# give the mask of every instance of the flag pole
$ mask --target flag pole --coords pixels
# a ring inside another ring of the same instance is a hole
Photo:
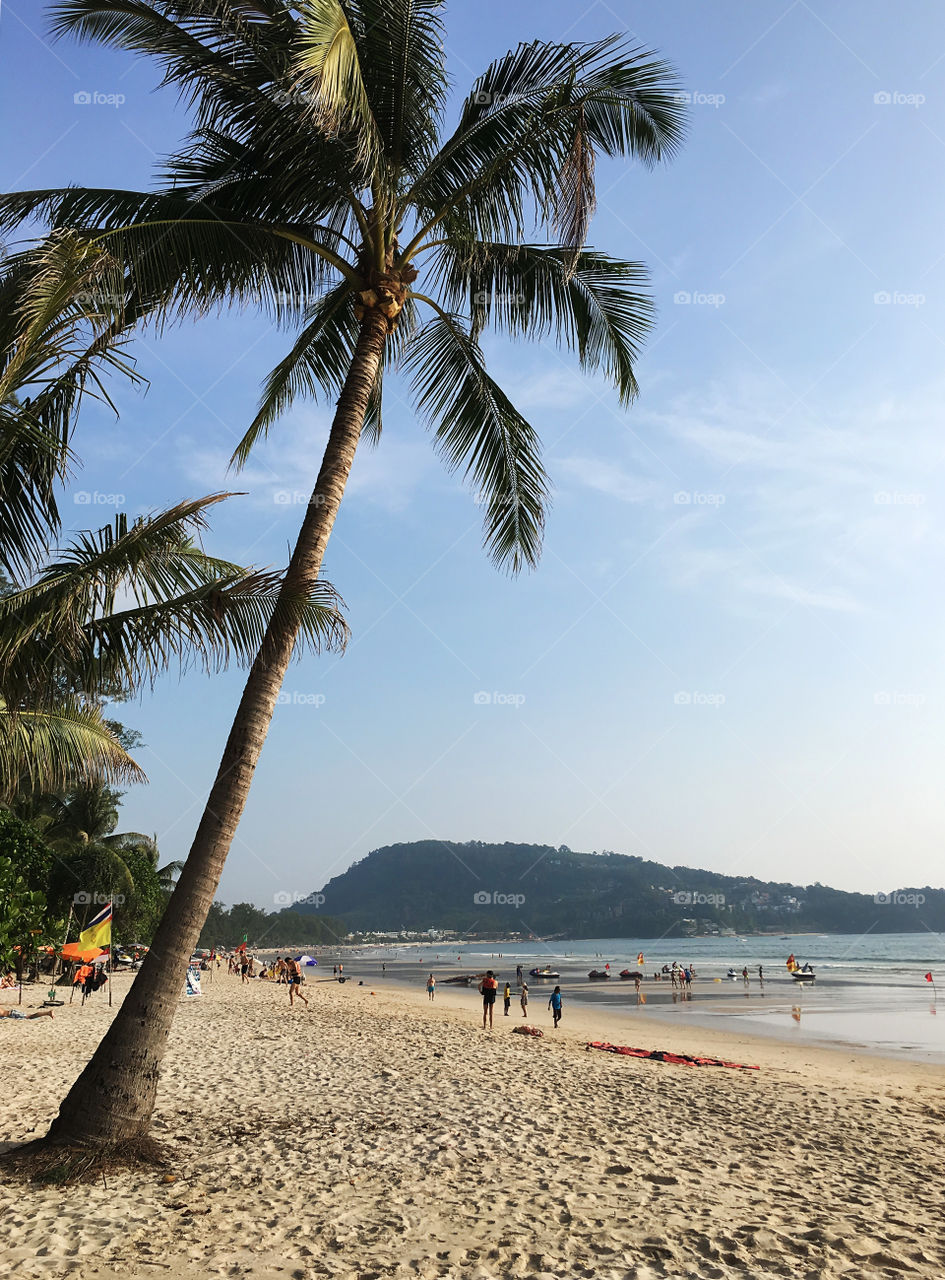
[[[67,943],[74,907],[74,902],[70,901],[68,914],[62,946],[63,948]],[[52,981],[54,985],[58,976],[59,965],[61,956],[57,955],[54,966]]]
[[[109,927],[108,958],[106,964],[108,979],[109,996],[108,1001],[110,1009],[112,1005],[112,929],[114,922],[114,908],[113,887],[110,883],[109,896],[109,909],[111,916]]]

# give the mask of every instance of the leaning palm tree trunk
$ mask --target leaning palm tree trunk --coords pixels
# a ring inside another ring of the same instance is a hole
[[[56,1142],[84,1145],[113,1145],[145,1138],[150,1125],[160,1069],[189,961],[210,908],[249,793],[251,782],[300,627],[296,601],[305,599],[317,579],[324,553],[343,496],[382,357],[389,324],[379,309],[371,308],[365,312],[352,362],[340,396],[318,477],[277,604],[258,656],[251,669],[211,792],[186,863],[143,965],[100,1046],[62,1104],[48,1136]]]

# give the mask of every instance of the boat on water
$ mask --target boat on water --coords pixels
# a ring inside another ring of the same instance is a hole
[[[560,973],[554,970],[549,966],[542,968],[532,968],[529,972],[529,976],[535,978],[556,979],[560,979]]]
[[[588,973],[588,981],[597,981],[609,979],[610,975],[607,971],[594,969]]]
[[[807,982],[814,982],[816,979],[816,975],[813,969],[809,966],[805,966],[804,968],[793,971],[791,975],[794,981],[802,983]]]
[[[637,978],[643,979],[646,975],[640,970],[632,971],[628,969],[623,969],[619,974],[620,979],[625,980],[629,980]]]

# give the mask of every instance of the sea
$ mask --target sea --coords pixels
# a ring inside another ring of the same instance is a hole
[[[797,934],[726,937],[586,939],[549,942],[446,943],[442,941],[344,949],[345,974],[350,978],[420,983],[431,970],[441,985],[448,977],[493,969],[500,981],[515,981],[516,968],[551,968],[561,976],[552,980],[527,978],[533,997],[558,982],[568,1001],[607,1007],[626,1016],[629,1030],[646,1022],[652,1038],[662,1021],[687,1023],[786,1041],[945,1064],[945,934],[925,932],[905,934]],[[653,974],[675,961],[696,971],[688,999],[673,991],[669,981],[654,981]],[[638,1004],[633,982],[619,979],[621,969],[635,970],[642,951],[646,1005]],[[792,979],[786,963],[790,955],[815,969],[816,981],[802,985]],[[588,981],[591,969],[610,973],[606,981]],[[330,951],[319,954],[319,966],[333,963]],[[750,974],[747,985],[740,974],[746,966]]]

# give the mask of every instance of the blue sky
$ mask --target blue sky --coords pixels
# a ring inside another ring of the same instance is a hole
[[[459,89],[521,38],[591,39],[621,29],[674,62],[692,99],[690,136],[677,160],[656,171],[601,161],[592,244],[648,264],[660,319],[637,371],[643,394],[629,412],[554,347],[487,343],[492,371],[541,432],[555,493],[541,569],[513,581],[493,571],[482,551],[475,498],[443,470],[393,382],[386,391],[384,440],[359,456],[325,569],[345,599],[354,639],[343,657],[307,657],[291,670],[219,894],[225,902],[310,891],[379,844],[423,838],[533,841],[638,854],[661,861],[865,890],[942,883],[942,433],[945,253],[941,216],[945,162],[945,15],[936,3],[809,3],[501,4],[486,0],[447,9],[449,66]],[[110,519],[112,494],[136,512],[227,487],[247,491],[215,514],[209,549],[254,564],[283,564],[314,477],[328,421],[324,406],[298,405],[239,477],[226,476],[226,459],[252,415],[260,381],[291,340],[250,313],[209,320],[136,344],[147,395],[118,388],[121,420],[92,405],[82,418],[75,445],[85,464],[64,507],[75,528]],[[186,116],[145,61],[70,43],[47,44],[38,5],[19,0],[3,5],[1,105],[7,125],[0,177],[6,190],[61,184],[145,186],[153,163],[185,133]],[[121,715],[144,733],[150,785],[128,794],[123,822],[158,834],[165,856],[185,856],[240,692],[240,672],[172,679]],[[82,92],[121,102],[74,102]]]

